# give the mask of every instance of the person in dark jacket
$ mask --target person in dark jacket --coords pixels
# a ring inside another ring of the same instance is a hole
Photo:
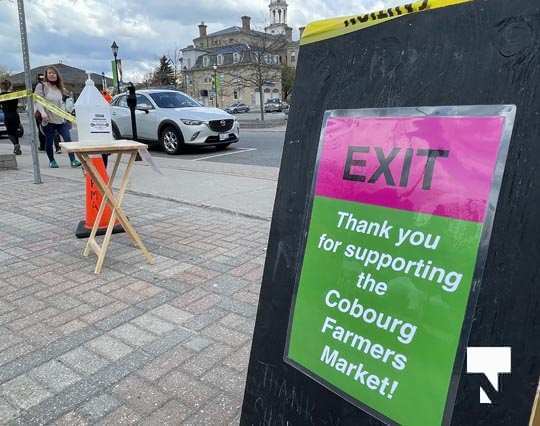
[[[20,125],[20,118],[17,110],[18,106],[18,99],[11,100],[0,102],[4,115],[4,119],[7,131],[8,137],[14,145],[14,155],[21,155],[22,153],[19,142],[18,134]],[[12,85],[9,80],[5,80],[0,83],[0,91],[2,95],[4,95],[12,92]]]
[[[36,125],[38,130],[39,144],[39,148],[37,148],[41,151],[45,151],[45,135],[43,130],[41,126],[41,115],[38,113],[36,113],[35,117]],[[44,80],[44,74],[40,73],[37,76],[37,81],[35,85],[33,87],[33,92],[38,84],[42,84]]]

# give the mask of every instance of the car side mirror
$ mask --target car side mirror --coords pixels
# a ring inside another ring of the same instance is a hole
[[[136,109],[140,111],[144,111],[147,115],[151,109],[153,109],[150,105],[146,104],[140,104],[138,105],[137,105]]]

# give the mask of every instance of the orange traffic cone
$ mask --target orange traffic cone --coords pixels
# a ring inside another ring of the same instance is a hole
[[[86,175],[86,213],[85,220],[79,223],[76,230],[76,238],[88,238],[96,220],[103,197],[97,186],[87,173]],[[108,205],[106,207],[99,224],[99,228],[96,235],[105,235],[111,216],[111,210]],[[104,163],[101,157],[90,158],[95,167],[104,181],[108,184],[109,178]],[[119,233],[124,232],[123,227],[117,223],[113,229],[113,233]]]

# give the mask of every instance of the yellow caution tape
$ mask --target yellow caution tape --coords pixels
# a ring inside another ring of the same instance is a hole
[[[76,118],[62,109],[56,105],[48,101],[42,97],[34,93],[33,95],[34,100],[40,104],[45,108],[51,112],[59,116],[72,123],[75,123]]]
[[[27,97],[29,93],[27,90],[20,90],[20,91],[9,93],[4,95],[0,95],[0,102],[6,101]]]
[[[62,109],[56,105],[48,101],[42,97],[26,90],[22,90],[20,91],[14,92],[3,95],[0,95],[0,102],[12,100],[32,96],[34,100],[40,104],[45,108],[55,114],[59,116],[72,123],[75,123],[76,118]]]
[[[313,22],[309,24],[304,31],[300,44],[305,45],[351,33],[360,30],[404,16],[416,13],[474,1],[475,0],[423,0],[413,3],[409,3],[402,6],[393,7],[370,13],[358,15],[335,18]]]

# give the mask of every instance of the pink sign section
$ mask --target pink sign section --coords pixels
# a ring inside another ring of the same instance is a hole
[[[337,117],[328,119],[324,134],[324,143],[319,163],[316,185],[316,195],[410,211],[483,223],[486,214],[491,186],[504,125],[504,117],[497,116],[481,117],[458,117]]]

